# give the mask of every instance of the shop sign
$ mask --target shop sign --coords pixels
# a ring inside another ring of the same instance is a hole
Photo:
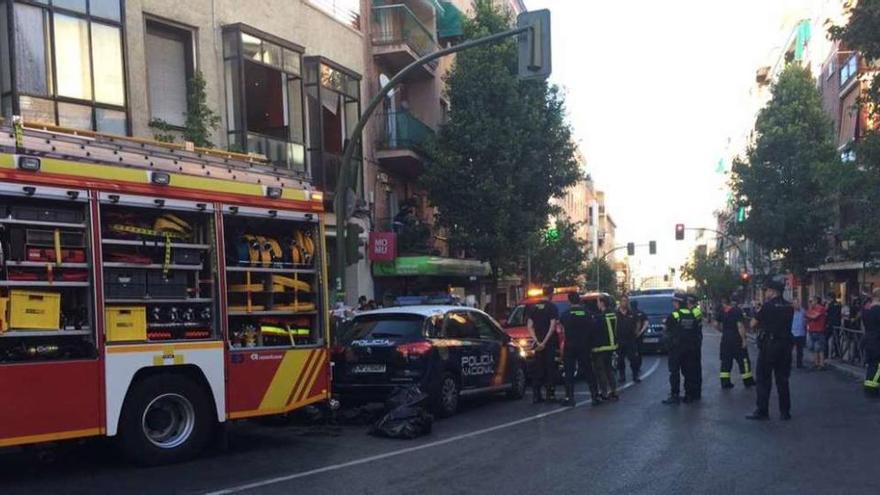
[[[397,256],[397,250],[396,241],[397,234],[392,232],[371,232],[369,239],[369,260],[379,262],[387,262],[394,261]]]

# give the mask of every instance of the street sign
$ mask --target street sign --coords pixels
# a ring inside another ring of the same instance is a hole
[[[397,234],[392,232],[371,232],[369,236],[369,260],[377,262],[393,262],[397,256]]]
[[[524,12],[517,17],[517,28],[529,27],[528,31],[519,35],[519,52],[518,75],[521,80],[544,80],[548,78],[551,72],[551,38],[550,11],[546,9]]]

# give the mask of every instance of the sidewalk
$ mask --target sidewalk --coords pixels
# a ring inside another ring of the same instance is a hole
[[[865,376],[865,369],[861,367],[852,365],[833,359],[826,359],[826,363],[834,369],[852,377],[857,379],[863,380]]]

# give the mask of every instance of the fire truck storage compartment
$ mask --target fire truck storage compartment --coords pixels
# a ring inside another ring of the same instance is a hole
[[[113,339],[108,326],[108,342],[197,340],[216,337],[216,307],[214,271],[215,263],[215,230],[212,205],[166,198],[100,194],[103,262],[106,272],[114,274],[105,283],[105,315],[113,314],[116,322],[130,323],[131,315],[136,316],[136,325],[130,330],[127,326],[113,329]],[[143,309],[143,321],[140,310],[126,313],[136,307]]]
[[[54,360],[91,359],[97,356],[93,320],[93,288],[91,280],[91,259],[88,193],[84,191],[33,185],[0,182],[0,363],[33,362]]]
[[[106,308],[105,313],[106,326],[107,330],[106,335],[108,342],[129,341],[143,341],[147,339],[146,306],[116,306]]]
[[[317,219],[309,215],[253,208],[239,208],[226,206],[223,215],[225,239],[229,337],[234,349],[307,346],[322,344],[321,320],[321,272],[315,268],[320,265],[320,240]]]

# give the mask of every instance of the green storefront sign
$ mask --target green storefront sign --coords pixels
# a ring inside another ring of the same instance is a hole
[[[427,256],[398,257],[394,262],[378,262],[373,264],[373,276],[380,277],[423,276],[448,277],[484,277],[490,275],[491,271],[488,263],[478,261]]]

